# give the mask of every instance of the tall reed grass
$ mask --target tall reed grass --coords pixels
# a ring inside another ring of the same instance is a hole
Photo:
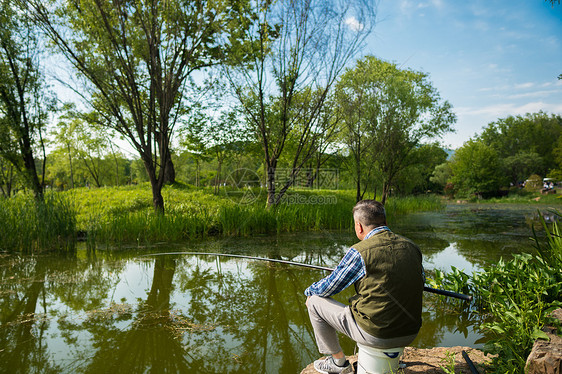
[[[20,195],[7,199],[0,199],[0,223],[2,227],[0,231],[0,249],[8,252],[20,251],[26,253],[34,253],[47,250],[70,251],[75,250],[76,236],[76,212],[70,200],[54,193],[45,194],[43,201],[37,200],[30,195]]]
[[[211,235],[248,236],[259,234],[304,231],[335,230],[351,230],[353,226],[351,210],[355,203],[354,191],[312,190],[292,190],[278,206],[267,208],[264,193],[255,201],[249,204],[239,201],[230,195],[215,195],[209,190],[186,188],[166,187],[163,192],[166,205],[164,215],[156,214],[152,210],[148,188],[138,186],[90,190],[75,190],[74,197],[81,208],[79,223],[83,230],[88,232],[88,240],[98,242],[144,244],[165,241],[178,241]],[[433,210],[442,208],[440,200],[433,197],[419,198],[391,198],[387,204],[387,213],[390,217],[420,210]],[[133,192],[139,190],[138,195]]]
[[[444,206],[441,199],[434,195],[421,195],[417,196],[391,197],[385,204],[385,208],[387,215],[391,219],[395,216],[407,214],[422,211],[433,211],[442,209]]]

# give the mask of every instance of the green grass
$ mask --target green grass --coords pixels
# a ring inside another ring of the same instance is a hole
[[[512,191],[506,196],[479,200],[475,198],[468,199],[472,202],[492,203],[521,204],[539,204],[562,205],[562,189],[558,189],[556,194],[541,194],[540,191],[536,191],[516,190]]]
[[[30,195],[20,195],[7,199],[0,199],[0,221],[2,225],[0,232],[0,251],[18,251],[26,253],[33,253],[48,250],[71,251],[75,249],[76,237],[76,215],[73,204],[69,199],[55,193],[50,193],[45,195],[44,201],[37,201]]]
[[[88,241],[102,243],[135,243],[173,242],[212,235],[239,236],[248,236],[259,234],[304,231],[335,230],[351,230],[353,226],[351,210],[355,203],[355,192],[346,190],[309,190],[301,189],[291,190],[279,206],[266,209],[266,193],[262,190],[252,190],[250,196],[256,201],[249,201],[247,197],[234,191],[222,191],[216,196],[211,189],[198,189],[180,184],[164,187],[163,194],[165,205],[165,215],[160,215],[153,212],[150,187],[147,183],[142,185],[92,189],[80,188],[62,193],[65,197],[74,200],[77,210],[78,229],[88,233]],[[391,220],[394,216],[422,210],[434,210],[442,208],[441,200],[432,196],[422,197],[392,198],[387,202],[387,214]]]

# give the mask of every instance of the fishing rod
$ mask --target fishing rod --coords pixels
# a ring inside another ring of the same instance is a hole
[[[150,256],[179,255],[195,255],[216,256],[223,257],[247,259],[270,262],[280,263],[327,271],[332,271],[335,269],[322,266],[306,264],[287,260],[274,259],[254,256],[230,254],[205,252],[165,252],[167,253],[146,254],[141,257]],[[445,290],[438,289],[426,286],[424,286],[424,291],[468,301],[472,301],[472,296]]]

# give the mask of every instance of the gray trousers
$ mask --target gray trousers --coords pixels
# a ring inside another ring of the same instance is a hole
[[[313,327],[318,348],[321,354],[333,354],[342,351],[337,334],[337,332],[343,333],[356,342],[371,347],[382,349],[403,347],[411,343],[416,338],[417,334],[389,339],[380,339],[369,334],[359,327],[356,322],[349,307],[333,299],[316,296],[311,296],[308,300],[307,305],[311,323]]]

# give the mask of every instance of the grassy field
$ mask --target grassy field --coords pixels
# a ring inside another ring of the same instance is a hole
[[[6,200],[0,200],[0,220],[6,224],[0,236],[0,250],[35,251],[41,249],[71,248],[77,236],[86,238],[89,244],[128,245],[132,243],[145,244],[160,242],[175,242],[212,235],[235,236],[246,236],[287,232],[331,230],[352,230],[353,224],[351,210],[355,203],[355,192],[350,190],[322,190],[292,189],[278,206],[266,209],[266,191],[258,189],[241,191],[223,190],[214,195],[213,190],[178,184],[164,187],[165,215],[154,214],[151,191],[149,183],[131,186],[92,188],[77,188],[69,191],[48,193],[44,203],[38,205],[30,196],[19,196]],[[385,204],[390,223],[397,216],[418,211],[438,210],[453,201],[430,195],[428,196],[392,197]],[[469,201],[488,203],[560,204],[562,195],[545,195],[519,192],[502,198]]]
[[[543,204],[562,205],[562,189],[558,189],[558,193],[550,194],[541,194],[540,190],[538,191],[533,191],[519,190],[510,192],[508,195],[500,197],[485,199],[480,199],[473,198],[466,201],[473,202],[498,203],[499,204]],[[456,201],[458,199],[452,199]]]
[[[211,235],[223,235],[246,236],[258,234],[318,230],[352,230],[351,210],[355,203],[355,191],[339,190],[291,190],[281,204],[274,208],[266,209],[266,194],[263,190],[233,191],[222,191],[218,194],[213,194],[212,189],[203,189],[182,185],[166,186],[163,191],[165,206],[165,215],[160,215],[153,213],[151,192],[148,183],[143,185],[90,189],[80,188],[61,193],[64,198],[73,202],[76,211],[78,230],[87,233],[88,239],[100,243],[132,243],[171,242]],[[423,210],[436,210],[444,207],[439,198],[431,196],[425,197],[391,198],[387,204],[387,215],[391,218],[396,215]]]

